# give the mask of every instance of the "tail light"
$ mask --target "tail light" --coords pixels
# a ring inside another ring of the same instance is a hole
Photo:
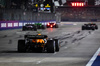
[[[46,25],[51,25],[49,23]]]
[[[56,23],[52,24],[55,25],[55,24]]]
[[[54,27],[52,25],[49,27]]]

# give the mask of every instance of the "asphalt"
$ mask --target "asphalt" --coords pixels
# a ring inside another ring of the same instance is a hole
[[[19,53],[17,52],[17,48],[18,40],[20,39],[24,39],[24,35],[27,34],[34,34],[34,35],[38,33],[35,31],[22,31],[22,29],[7,30],[1,31],[0,32],[0,66],[12,66],[10,65],[15,66],[86,66],[86,65],[94,54],[98,49],[100,46],[100,29],[94,31],[90,30],[86,30],[82,31],[81,28],[81,27],[84,23],[85,22],[80,23],[80,22],[73,23],[75,22],[65,23],[67,22],[62,22],[59,26],[59,28],[48,28],[44,30],[40,30],[39,28],[38,32],[39,31],[43,34],[45,34],[49,36],[47,37],[54,38],[58,38],[60,42],[61,48],[60,46],[60,51],[58,52],[53,53],[49,53],[43,52],[44,53],[33,52]],[[100,23],[97,23],[99,28],[100,28]]]

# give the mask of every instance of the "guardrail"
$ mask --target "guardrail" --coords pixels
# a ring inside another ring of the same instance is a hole
[[[39,23],[43,23],[41,24],[45,25],[50,22],[55,22],[53,23],[57,22],[53,20],[51,21],[37,21],[39,22],[35,21],[0,21],[0,30],[4,30],[13,29],[23,28],[21,27],[24,26],[26,24],[30,24]]]

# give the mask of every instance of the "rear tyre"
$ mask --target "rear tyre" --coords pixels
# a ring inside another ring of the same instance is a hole
[[[34,31],[37,31],[37,28],[35,28]]]
[[[83,30],[84,30],[83,26],[82,29]]]
[[[50,53],[54,53],[55,51],[55,41],[53,40],[48,40],[47,43],[47,52]]]
[[[48,28],[49,28],[49,26],[45,26]]]
[[[83,25],[82,28],[83,31],[85,29]]]
[[[35,25],[34,27],[34,31],[37,31],[37,27]]]
[[[91,28],[91,30],[95,30],[95,28]]]
[[[60,48],[59,45],[59,40],[58,39],[54,39],[55,41],[55,51],[58,52]]]
[[[57,25],[56,23],[55,28],[58,28],[58,24]]]
[[[18,52],[26,52],[25,41],[26,40],[18,40]]]
[[[98,26],[96,26],[95,28],[97,31],[98,27]]]
[[[22,30],[23,31],[25,31],[25,27],[23,25]]]
[[[42,24],[42,29],[46,29],[47,28],[43,25]]]
[[[36,51],[39,53],[40,53],[44,50],[43,49],[41,46],[39,49],[38,47]]]

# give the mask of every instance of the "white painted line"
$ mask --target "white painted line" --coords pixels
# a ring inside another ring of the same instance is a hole
[[[64,47],[66,49],[69,47]]]
[[[26,32],[16,32],[16,34],[26,34]]]
[[[36,64],[40,64],[42,62],[46,60],[46,58],[43,59],[39,61],[38,60]]]
[[[55,51],[54,56],[56,53]]]
[[[75,22],[73,25],[77,25]]]
[[[41,62],[42,61],[37,61],[36,65],[37,64],[40,64]]]
[[[71,32],[63,32],[60,34],[71,34]]]
[[[100,51],[100,47],[91,59],[87,64],[86,66],[91,66],[97,57]]]

